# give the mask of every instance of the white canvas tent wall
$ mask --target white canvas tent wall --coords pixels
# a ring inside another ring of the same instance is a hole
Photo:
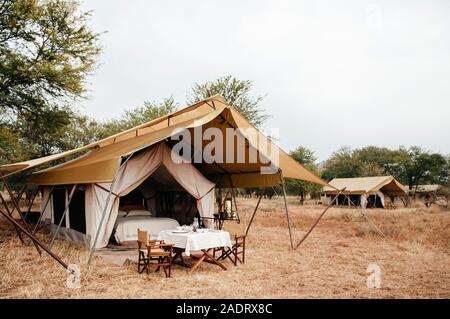
[[[341,193],[348,197],[356,195],[360,196],[360,206],[366,208],[368,196],[374,195],[378,196],[384,208],[385,202],[385,196],[405,196],[405,187],[392,176],[376,176],[374,177],[343,178],[336,178],[330,181],[329,185],[323,187],[322,194],[325,195],[335,195],[338,193],[337,189],[346,189]],[[327,196],[323,198],[323,202],[328,205],[327,200],[331,197]]]
[[[112,190],[113,198],[106,209],[107,215],[101,225],[102,214],[112,183],[87,184],[85,194],[86,230],[86,240],[92,245],[97,231],[100,229],[100,235],[95,248],[105,247],[108,243],[118,214],[120,197],[124,196],[139,187],[142,192],[148,192],[156,191],[150,183],[143,183],[157,171],[162,172],[161,167],[165,167],[164,172],[170,174],[165,179],[173,179],[184,190],[197,200],[197,208],[201,217],[211,218],[214,206],[214,184],[207,179],[190,163],[178,163],[182,161],[175,158],[177,154],[171,154],[171,150],[163,141],[148,148],[125,163],[119,170]],[[76,241],[81,241],[70,228],[68,222],[71,218],[66,218],[66,229],[62,231],[66,237]],[[52,205],[48,205],[44,213],[44,217],[56,224]],[[49,185],[44,190],[43,206],[49,195]]]

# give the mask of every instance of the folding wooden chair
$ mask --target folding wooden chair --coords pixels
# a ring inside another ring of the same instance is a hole
[[[223,260],[227,258],[231,260],[236,267],[237,265],[238,260],[241,264],[245,262],[245,244],[246,246],[245,239],[246,239],[245,235],[243,235],[239,236],[235,235],[235,242],[232,246],[231,248],[227,247],[222,247],[218,248],[214,248],[213,255],[215,259],[216,252],[220,251],[221,255],[216,259],[221,260]]]
[[[162,267],[167,278],[171,276],[171,268],[173,256],[173,244],[166,244],[161,240],[148,240],[148,232],[138,229],[138,251],[139,255],[138,264],[138,272],[142,273],[145,269],[148,275],[149,273],[149,268],[151,261],[155,261],[156,269],[156,273]]]

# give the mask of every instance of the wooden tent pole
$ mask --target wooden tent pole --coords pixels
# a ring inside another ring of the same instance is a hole
[[[304,236],[298,243],[295,248],[296,249],[298,248],[309,235],[318,223],[323,216],[327,211],[333,204],[334,201],[337,200],[338,196],[347,188],[345,187],[341,190],[340,190],[328,205],[317,219],[315,222]]]
[[[49,193],[49,195],[46,201],[45,205],[44,205],[38,220],[32,232],[33,236],[34,235],[43,217],[45,211],[49,203],[52,196],[53,191],[55,187],[55,185],[53,185]],[[44,191],[43,188],[42,191]]]
[[[235,211],[238,219],[238,223],[240,223],[240,218],[239,214],[236,200],[235,191],[232,180],[231,175],[229,175],[230,181],[231,190],[232,196],[233,201],[234,199]]]
[[[100,223],[95,236],[93,244],[92,244],[90,253],[87,265],[88,270],[89,268],[94,254],[96,249],[96,245],[100,234],[100,231],[103,225],[107,210],[113,191],[113,189],[115,185],[116,179],[121,168],[125,166],[129,159],[133,156],[134,152],[127,157],[127,158],[119,167],[116,172],[110,186],[107,199],[106,200],[100,221]]]
[[[342,194],[347,198],[348,202],[349,207],[350,206],[354,205],[353,206],[357,207],[357,205],[349,198],[351,197],[345,194]]]
[[[21,200],[23,195],[25,192],[27,185],[24,185],[20,192],[19,192],[15,198],[17,203],[20,203]],[[11,214],[13,214],[16,208],[14,205],[11,211]],[[12,202],[12,199],[11,200]]]
[[[61,217],[54,235],[50,243],[49,247],[50,249],[52,248],[57,235],[62,224],[62,221],[66,218],[68,210],[76,188],[77,184],[73,185],[73,186],[69,195],[69,198],[64,210],[64,211]]]
[[[27,210],[24,217],[25,221],[26,221],[29,214],[31,210],[38,193],[39,193],[40,189],[40,187],[38,187],[31,200]]]
[[[251,218],[246,230],[245,235],[246,236],[247,236],[250,228],[254,219],[256,213],[262,198],[264,196],[266,189],[265,187],[260,195],[258,199],[257,204],[255,207],[254,211]]]
[[[12,217],[12,214],[8,207],[6,202],[3,196],[0,191],[0,199],[7,213]],[[21,233],[17,227],[17,226],[13,225],[15,226],[15,230],[20,240],[24,245],[25,243],[25,242],[22,237]]]
[[[281,185],[282,183],[283,195],[284,199],[285,209],[287,220],[289,232],[291,247],[291,249],[294,249],[293,241],[292,237],[292,233],[290,220],[287,203],[286,191],[285,187],[284,178],[280,169]]]
[[[367,219],[367,220],[376,230],[377,231],[385,238],[386,238],[386,236],[372,221],[364,212],[363,210],[362,215],[363,217]]]
[[[278,194],[273,186],[271,186],[271,187],[274,192],[277,197],[278,195]]]
[[[64,268],[69,269],[67,264],[63,261],[62,262],[61,258],[56,255],[47,247],[42,243],[34,236],[27,230],[15,220],[1,209],[0,208],[0,213],[4,215],[13,225],[19,229],[26,235],[37,245],[43,249],[46,252],[54,259],[64,267]]]
[[[24,224],[25,229],[29,232],[31,232],[31,230],[29,226],[25,221],[22,214],[19,206],[9,186],[5,177],[2,173],[0,173],[2,180],[12,201],[12,202],[18,213],[21,219],[21,220]],[[41,256],[41,250],[38,245],[34,242],[36,249]],[[11,216],[13,219],[12,214],[12,210],[11,212]]]

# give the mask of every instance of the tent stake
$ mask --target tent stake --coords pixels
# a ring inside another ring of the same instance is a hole
[[[61,226],[62,225],[62,221],[66,218],[67,212],[69,209],[70,204],[72,199],[77,185],[75,183],[72,188],[70,193],[68,201],[66,205],[63,213],[61,217],[58,225],[54,235],[50,243],[49,248],[52,249],[54,242]]]
[[[54,259],[64,267],[64,268],[69,269],[67,264],[63,261],[48,248],[42,243],[34,236],[15,220],[10,216],[2,210],[0,208],[0,213],[4,215],[12,224],[18,228],[26,235],[37,245],[43,249],[46,252]]]
[[[333,204],[334,201],[337,200],[338,196],[347,188],[345,186],[343,189],[339,191],[339,192],[332,200],[321,214],[317,219],[315,222],[304,236],[298,243],[295,248],[296,249],[298,248],[309,235],[318,223],[323,216],[327,211]]]
[[[49,195],[46,201],[45,205],[44,205],[38,220],[32,232],[33,236],[34,235],[41,221],[45,211],[49,203],[52,196],[53,191],[55,187],[54,185],[53,185],[49,193]],[[43,189],[42,190],[43,192]]]
[[[111,183],[111,184],[106,202],[103,210],[102,215],[99,226],[96,233],[93,244],[92,244],[90,253],[87,265],[88,271],[92,260],[93,256],[95,252],[98,239],[106,214],[107,208],[109,204],[111,196],[113,192],[113,188],[114,188],[117,176],[121,168],[125,166],[129,159],[133,156],[134,152],[127,157],[127,158],[120,166],[117,170]]]
[[[246,237],[248,234],[249,230],[251,226],[256,213],[259,206],[261,200],[266,190],[266,188],[264,188],[262,193],[260,195],[258,199],[257,204],[255,207],[254,211],[251,218],[246,230],[245,235]]]
[[[285,209],[287,220],[289,232],[291,247],[291,249],[294,249],[293,243],[291,226],[288,209],[287,203],[286,192],[285,187],[284,178],[281,171],[280,171],[282,187],[283,191],[283,195],[284,199]]]
[[[0,173],[2,180],[12,201],[12,202],[18,213],[21,219],[21,220],[24,224],[25,229],[29,232],[31,231],[28,224],[25,221],[22,214],[19,206],[10,188],[4,175]],[[41,250],[38,245],[34,242],[36,249],[41,256]],[[13,218],[12,215],[13,209],[11,212],[11,218]]]

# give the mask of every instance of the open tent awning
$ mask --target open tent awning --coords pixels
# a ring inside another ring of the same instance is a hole
[[[0,166],[0,174],[10,174],[34,167],[84,151],[89,150],[89,152],[75,159],[33,174],[30,180],[33,184],[44,185],[82,184],[108,182],[112,181],[123,157],[166,139],[183,130],[188,130],[194,134],[196,129],[215,128],[223,132],[228,128],[241,129],[240,133],[246,141],[246,160],[251,151],[256,151],[259,155],[258,159],[263,158],[278,169],[270,173],[261,173],[261,168],[271,166],[261,160],[254,162],[245,161],[241,162],[237,161],[221,163],[216,162],[210,163],[203,162],[194,164],[201,173],[216,183],[216,187],[259,187],[280,185],[282,177],[286,177],[326,185],[327,183],[309,171],[291,157],[260,132],[224,100],[221,96],[217,95],[178,111],[80,148],[57,154],[25,162]],[[202,141],[202,152],[208,141]],[[252,128],[256,134],[249,133],[246,129]],[[261,147],[261,141],[265,147]]]

